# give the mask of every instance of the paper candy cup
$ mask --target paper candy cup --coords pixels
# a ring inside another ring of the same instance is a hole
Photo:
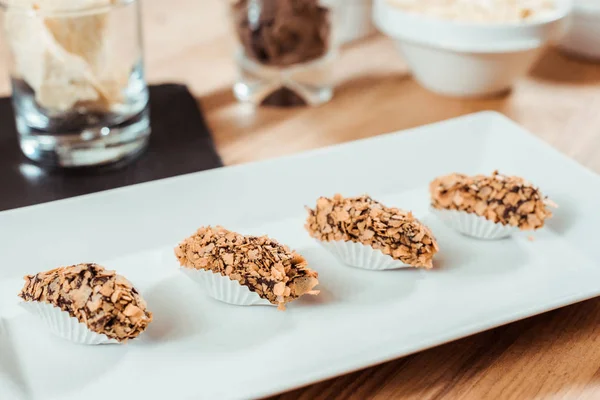
[[[89,345],[112,344],[120,343],[115,339],[109,338],[108,336],[91,331],[87,326],[79,321],[68,313],[53,305],[48,303],[35,301],[25,301],[19,304],[28,311],[42,319],[54,334],[72,342],[79,344]]]
[[[413,268],[413,266],[404,263],[391,257],[378,250],[374,249],[370,246],[350,241],[329,241],[329,242],[317,240],[320,245],[321,245],[345,264],[353,267],[371,270],[386,270],[404,268]]]
[[[238,281],[232,280],[228,277],[211,271],[188,268],[182,267],[181,270],[190,278],[194,281],[210,296],[218,300],[229,304],[246,306],[259,305],[264,305],[277,306],[266,299],[262,298],[255,292],[250,291],[248,287],[241,285]]]
[[[448,226],[465,235],[480,239],[489,240],[495,240],[507,237],[519,231],[517,227],[495,223],[477,214],[454,210],[442,210],[431,207],[431,212],[439,218]]]

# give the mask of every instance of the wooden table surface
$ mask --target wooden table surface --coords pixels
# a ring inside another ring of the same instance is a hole
[[[144,0],[144,14],[147,76],[150,82],[186,82],[197,96],[211,126],[218,149],[225,163],[230,165],[279,156],[413,127],[483,110],[496,110],[516,121],[558,149],[594,171],[600,172],[600,66],[567,58],[553,50],[549,50],[529,75],[509,95],[483,100],[460,100],[441,97],[423,90],[409,75],[406,66],[389,40],[377,36],[346,47],[335,67],[339,85],[334,99],[326,105],[311,109],[257,109],[236,102],[231,92],[235,71],[231,55],[234,44],[228,25],[225,2],[221,0],[171,0],[166,7],[162,0]],[[585,302],[505,326],[372,368],[367,369],[278,396],[282,399],[482,399],[579,398],[600,399],[600,299]],[[0,89],[1,94],[8,94],[8,82],[4,77]]]

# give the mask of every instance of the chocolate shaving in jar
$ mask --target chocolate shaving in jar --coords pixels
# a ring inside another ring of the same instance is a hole
[[[321,6],[318,0],[237,0],[232,7],[234,22],[237,34],[247,57],[261,64],[271,66],[284,67],[307,62],[317,59],[325,55],[329,47],[329,39],[331,28],[328,8]]]

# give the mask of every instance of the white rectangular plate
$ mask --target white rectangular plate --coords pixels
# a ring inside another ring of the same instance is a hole
[[[46,204],[0,213],[0,392],[2,399],[106,399],[107,395],[123,398],[232,399],[269,395],[385,361],[600,294],[600,252],[595,231],[600,224],[597,203],[600,198],[600,178],[564,156],[497,113],[481,113],[425,127],[279,159],[198,173]],[[171,248],[201,225],[216,224],[247,234],[267,234],[299,251],[320,274],[322,294],[291,303],[285,313],[270,307],[236,307],[209,299],[179,270]],[[23,275],[80,262],[98,262],[130,278],[145,297],[156,319],[139,339],[124,345],[84,347],[56,338],[18,306],[16,294],[20,289]],[[367,271],[345,267],[311,240],[304,230],[305,205],[314,205],[318,197],[338,192],[348,196],[368,193],[385,204],[411,210],[437,235],[441,250],[434,270]],[[490,173],[496,169],[528,178],[560,205],[553,220],[530,241],[526,234],[495,242],[473,240],[453,232],[428,213],[428,184],[435,176],[451,172]]]

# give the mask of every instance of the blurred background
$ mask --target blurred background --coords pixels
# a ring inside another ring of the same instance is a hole
[[[572,141],[570,132],[577,131],[579,135],[599,135],[600,122],[600,64],[567,57],[553,47],[546,50],[534,68],[510,93],[488,99],[463,100],[443,97],[427,91],[410,77],[407,66],[390,39],[374,32],[367,37],[344,45],[339,58],[334,65],[334,76],[337,86],[333,101],[318,108],[292,109],[254,108],[236,101],[230,88],[236,76],[236,67],[232,57],[236,43],[228,18],[228,3],[218,0],[172,0],[167,14],[161,1],[144,0],[144,23],[147,75],[149,82],[184,81],[199,100],[205,112],[224,163],[231,164],[294,153],[303,150],[417,126],[481,110],[494,110],[505,114],[568,154],[573,155],[579,151],[577,142]],[[594,155],[600,150],[600,141],[595,141],[596,147],[577,153],[578,161],[589,167],[600,169],[600,159]],[[345,0],[348,8],[365,0]]]
[[[437,95],[421,87],[410,75],[406,64],[390,39],[379,33],[368,23],[370,17],[360,18],[361,13],[369,13],[369,0],[344,0],[343,7],[361,10],[346,20],[344,27],[336,26],[349,39],[354,35],[360,39],[345,42],[333,66],[333,79],[336,86],[334,100],[320,107],[284,109],[274,108],[257,108],[237,102],[232,92],[237,70],[233,55],[237,44],[229,13],[229,2],[218,0],[172,0],[166,10],[164,2],[157,0],[144,0],[142,9],[146,73],[148,83],[179,82],[186,84],[202,106],[224,164],[233,164],[282,155],[412,127],[482,110],[494,110],[505,114],[568,154],[577,156],[578,161],[589,167],[600,169],[600,159],[594,156],[600,147],[579,149],[578,143],[570,140],[570,132],[577,131],[579,136],[596,135],[600,127],[600,66],[592,62],[567,57],[552,47],[546,50],[529,74],[518,82],[511,92],[485,99],[456,99]],[[0,69],[0,94],[9,96],[10,90],[7,72]]]

